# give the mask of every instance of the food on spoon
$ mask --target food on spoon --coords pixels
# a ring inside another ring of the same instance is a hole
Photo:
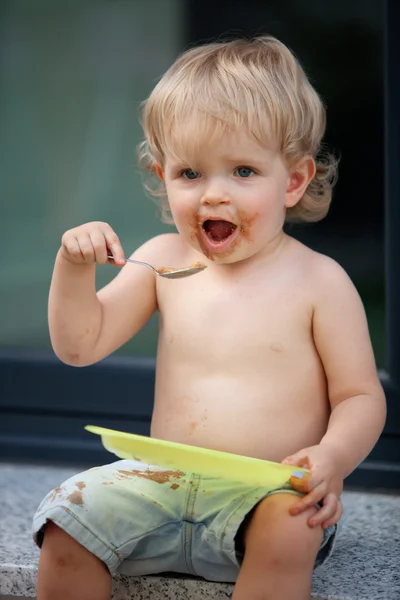
[[[205,269],[206,265],[200,262],[192,263],[189,267],[181,268],[161,267],[157,269],[158,273],[162,274],[171,273],[184,270],[185,269]]]

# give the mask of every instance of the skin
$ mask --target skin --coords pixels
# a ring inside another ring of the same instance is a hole
[[[54,350],[61,360],[76,367],[92,364],[109,355],[139,331],[157,309],[160,315],[155,404],[151,433],[156,437],[310,468],[311,477],[291,480],[294,487],[305,494],[303,498],[280,494],[261,501],[245,533],[245,555],[233,600],[304,600],[310,597],[312,570],[324,528],[336,523],[342,514],[341,495],[344,480],[370,452],[382,430],[386,416],[384,395],[378,378],[362,303],[349,277],[338,264],[300,244],[282,231],[286,210],[300,200],[316,169],[310,156],[289,167],[275,146],[261,147],[244,133],[234,132],[204,150],[192,170],[169,157],[157,169],[165,183],[172,212],[179,234],[162,235],[147,242],[131,256],[158,266],[182,267],[199,261],[208,264],[206,271],[190,278],[172,282],[156,278],[146,269],[127,264],[109,285],[95,293],[95,264],[105,265],[109,248],[118,267],[124,264],[124,252],[114,231],[105,223],[88,223],[65,233],[56,259],[49,301],[49,325]],[[238,228],[235,240],[223,253],[211,249],[200,224],[209,217],[232,221]],[[50,579],[52,540],[68,535],[56,529],[43,545],[42,578],[53,592],[38,592],[38,600],[44,600],[65,584]],[[88,562],[87,551],[75,543],[73,556]],[[108,587],[100,597],[109,597]]]

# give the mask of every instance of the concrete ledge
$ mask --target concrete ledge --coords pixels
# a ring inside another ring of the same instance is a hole
[[[400,496],[372,493],[346,492],[344,496],[345,516],[333,555],[327,565],[317,570],[314,575],[312,600],[400,600],[399,558],[400,554]],[[34,598],[39,552],[31,540],[31,522],[33,513],[43,496],[52,488],[78,471],[77,469],[21,465],[0,464],[0,599]],[[113,584],[113,600],[184,600],[227,599],[231,597],[232,586],[228,584],[219,584],[178,576],[151,576],[139,578],[121,576],[115,578]]]

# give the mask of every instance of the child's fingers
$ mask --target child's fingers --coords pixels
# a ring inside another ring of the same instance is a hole
[[[96,262],[100,265],[106,264],[108,260],[107,253],[107,247],[105,238],[103,233],[98,228],[90,233],[90,238],[94,249]]]
[[[315,475],[309,472],[310,473],[299,472],[293,471],[290,481],[291,485],[298,491],[303,493],[307,493],[311,491],[316,485],[321,482],[315,481]]]
[[[312,527],[322,524],[330,519],[336,514],[338,506],[338,500],[334,493],[329,493],[323,500],[323,506],[308,520],[308,524]]]
[[[115,264],[120,265],[125,265],[125,255],[118,237],[114,231],[110,228],[107,228],[103,231],[106,241],[107,246],[110,252],[113,257]]]
[[[82,232],[79,236],[78,241],[81,253],[85,262],[89,264],[95,262],[95,253],[94,248],[88,232]]]
[[[300,452],[285,458],[282,462],[282,464],[289,465],[297,466],[301,468],[310,468],[310,462],[308,456],[302,452]]]
[[[337,523],[341,517],[343,513],[343,506],[341,501],[339,500],[338,502],[336,511],[332,517],[322,523],[323,528],[326,529]]]
[[[307,509],[316,505],[323,499],[326,493],[326,483],[322,482],[310,491],[307,495],[302,498],[297,502],[290,508],[290,514],[295,515],[299,514],[303,512]]]
[[[80,248],[78,240],[74,237],[75,238],[70,238],[67,240],[63,241],[63,247],[68,255],[73,259],[77,261],[83,259]]]

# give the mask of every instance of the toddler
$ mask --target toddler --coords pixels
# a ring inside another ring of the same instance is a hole
[[[363,305],[349,277],[337,263],[303,245],[284,232],[284,222],[318,221],[327,214],[336,172],[335,160],[320,150],[326,122],[323,104],[290,50],[273,37],[261,37],[208,44],[183,53],[161,79],[145,103],[143,113],[144,142],[140,148],[140,163],[155,184],[148,188],[162,199],[163,214],[176,225],[177,233],[156,236],[134,252],[132,258],[160,267],[183,267],[202,261],[208,267],[197,275],[173,281],[155,276],[146,268],[125,263],[124,251],[111,225],[94,221],[65,232],[56,258],[49,299],[49,325],[53,349],[61,361],[73,366],[88,366],[106,357],[134,336],[157,310],[160,317],[154,409],[150,431],[153,437],[309,468],[310,476],[292,479],[279,488],[266,481],[260,486],[178,472],[126,460],[88,470],[61,484],[43,500],[34,518],[34,537],[41,549],[37,600],[110,600],[111,575],[118,572],[134,575],[179,572],[217,581],[235,582],[233,600],[309,600],[313,569],[329,557],[342,511],[341,496],[344,479],[367,457],[377,440],[385,422],[385,398],[378,378]],[[110,261],[117,267],[123,267],[111,283],[96,293],[95,268]]]

